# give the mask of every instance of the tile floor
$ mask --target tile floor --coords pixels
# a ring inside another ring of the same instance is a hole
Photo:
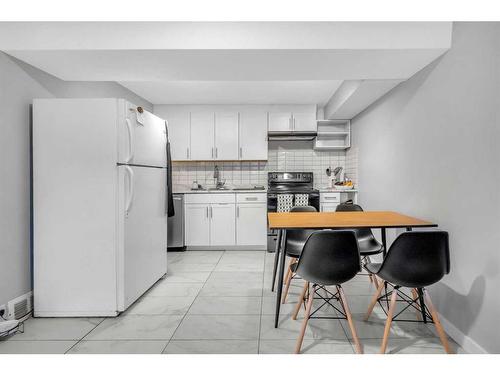
[[[116,318],[33,318],[26,321],[24,331],[0,342],[0,353],[165,353],[169,354],[196,353],[236,353],[240,354],[273,353],[292,353],[302,320],[292,321],[290,316],[303,283],[297,279],[292,285],[288,302],[283,306],[279,329],[273,327],[275,295],[270,289],[274,255],[263,251],[189,251],[180,253],[169,253],[168,276],[155,285],[126,312]],[[378,306],[369,322],[363,322],[362,316],[374,291],[366,276],[359,276],[344,286],[356,323],[356,327],[366,354],[378,352],[384,325],[382,310]],[[303,345],[303,353],[354,353],[350,332],[345,321],[331,320],[312,320],[307,329]],[[399,322],[394,324],[387,352],[396,353],[444,353],[432,325]],[[463,353],[462,349],[451,340],[454,350]]]

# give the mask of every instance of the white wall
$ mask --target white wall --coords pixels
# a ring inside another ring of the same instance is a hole
[[[31,290],[30,253],[30,143],[31,105],[33,98],[58,97],[122,97],[151,110],[151,104],[116,83],[106,82],[93,83],[89,82],[64,82],[37,69],[14,59],[0,51],[0,123],[0,305]]]
[[[367,209],[390,209],[434,221],[450,233],[451,273],[438,284],[430,288],[430,293],[445,321],[448,332],[468,350],[500,353],[500,330],[497,325],[500,314],[499,288],[500,284],[500,146],[500,23],[455,23],[453,30],[453,43],[450,51],[406,82],[400,85],[352,121],[352,142],[358,150],[360,202]]]

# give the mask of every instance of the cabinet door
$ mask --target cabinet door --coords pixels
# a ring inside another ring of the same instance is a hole
[[[266,217],[267,213],[267,205],[262,203],[258,204],[241,204],[237,205],[236,220],[236,233],[237,245],[263,246],[267,246],[267,221]]]
[[[239,118],[237,112],[222,112],[215,114],[215,150],[214,155],[216,160],[238,160],[238,122]]]
[[[211,246],[235,246],[235,204],[212,204],[210,207],[210,232]]]
[[[171,150],[171,157],[173,161],[190,160],[190,120],[189,122],[190,115],[188,111],[184,113],[178,113],[166,116],[168,123],[168,133]]]
[[[336,203],[322,203],[320,206],[320,211],[323,212],[335,212],[338,204]]]
[[[276,132],[280,131],[284,132],[288,132],[293,130],[292,118],[292,114],[289,112],[269,112],[269,132]]]
[[[185,204],[185,238],[186,246],[210,246],[210,229],[209,208],[209,204]]]
[[[293,112],[293,130],[298,132],[303,131],[317,131],[316,116],[315,112]]]
[[[212,160],[214,157],[214,112],[191,112],[191,144],[190,146],[191,160]]]
[[[267,160],[268,157],[267,112],[257,112],[244,112],[240,113],[239,142],[240,146],[239,153],[239,160]]]

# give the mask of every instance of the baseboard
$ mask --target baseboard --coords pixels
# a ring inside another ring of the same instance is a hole
[[[488,354],[488,351],[484,349],[484,348],[471,338],[465,334],[461,331],[454,325],[440,314],[440,320],[446,333],[462,347],[467,353],[474,354]]]

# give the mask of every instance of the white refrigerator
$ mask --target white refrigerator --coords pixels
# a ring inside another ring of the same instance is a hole
[[[32,155],[33,159],[33,269],[34,315],[38,317],[93,316],[115,316],[126,309],[167,272],[167,226],[166,203],[167,194],[166,125],[164,120],[122,99],[35,99],[33,105]]]

